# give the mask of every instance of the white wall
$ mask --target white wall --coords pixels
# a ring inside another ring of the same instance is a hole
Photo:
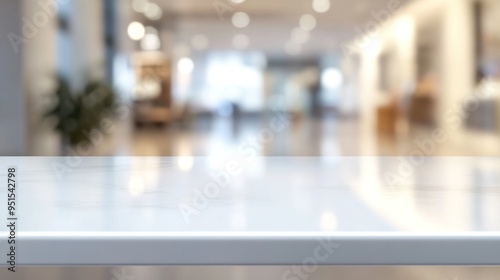
[[[465,126],[466,115],[458,113],[467,100],[471,100],[479,86],[475,79],[475,41],[473,0],[419,0],[411,3],[404,7],[390,19],[388,23],[379,34],[361,52],[360,87],[360,107],[364,131],[373,133],[375,129],[375,112],[380,103],[384,101],[384,97],[379,91],[379,71],[378,58],[384,50],[391,50],[396,58],[397,71],[393,73],[395,79],[399,81],[397,90],[401,92],[411,92],[411,84],[416,82],[417,77],[416,64],[416,49],[418,37],[418,29],[427,25],[431,22],[436,24],[437,32],[439,39],[437,43],[438,52],[436,61],[438,78],[437,107],[435,112],[438,128],[444,130],[448,139],[442,146],[451,144],[455,149],[456,153],[475,155],[488,155],[500,153],[500,134],[493,132],[480,132],[471,130]],[[480,143],[480,145],[471,145],[471,143]]]
[[[366,33],[366,38],[357,41],[360,51],[359,88],[359,108],[362,121],[362,131],[369,133],[374,133],[376,125],[376,111],[378,107],[391,101],[394,96],[393,94],[403,95],[408,93],[415,82],[416,76],[416,64],[415,60],[416,46],[416,19],[404,9],[392,14],[391,18],[383,25],[379,25],[379,29],[372,33]],[[380,80],[380,58],[382,54],[387,52],[391,53],[391,64],[393,69],[388,72],[391,87],[385,91],[381,89]]]
[[[448,82],[444,86],[443,91],[448,93],[440,106],[443,114],[453,109],[452,105],[463,105],[468,97],[472,97],[478,86],[475,80],[474,33],[473,26],[473,21],[472,0],[456,0],[453,9],[446,10],[446,15],[444,27],[447,32],[444,49],[446,48],[443,64],[448,65],[445,78]],[[450,117],[443,116],[444,126],[448,125],[450,132],[450,136],[460,141],[459,144],[473,150],[474,154],[483,155],[500,154],[500,136],[494,132],[481,132],[468,129],[463,125],[458,129],[453,129],[449,124],[453,122]],[[471,143],[481,143],[476,145],[471,145]]]
[[[380,33],[369,42],[361,52],[360,88],[360,105],[364,128],[374,131],[375,127],[375,110],[380,103],[385,101],[384,96],[379,89],[379,56],[385,50],[389,50],[395,55],[397,70],[394,74],[399,82],[394,90],[403,93],[410,92],[417,79],[416,62],[417,31],[419,27],[426,24],[430,21],[436,19],[440,30],[441,37],[438,43],[439,49],[439,77],[440,87],[437,96],[438,107],[436,111],[438,126],[445,129],[450,137],[470,140],[474,139],[485,139],[486,135],[470,134],[463,126],[456,128],[444,114],[454,107],[462,104],[463,100],[474,93],[475,86],[474,29],[473,19],[472,0],[421,0],[410,3],[392,17]]]

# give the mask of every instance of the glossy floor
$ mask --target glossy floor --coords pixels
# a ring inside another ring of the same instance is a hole
[[[317,119],[304,117],[282,122],[278,115],[257,116],[246,116],[236,120],[229,118],[209,118],[199,117],[186,124],[173,124],[162,127],[151,125],[136,128],[130,126],[130,122],[117,123],[115,131],[92,146],[89,152],[85,151],[83,155],[162,156],[208,156],[235,153],[241,146],[252,145],[258,148],[259,155],[266,156],[388,156],[407,155],[422,149],[417,143],[431,139],[434,128],[416,127],[406,132],[396,135],[376,135],[372,129],[365,129],[357,118],[345,119],[334,116]],[[444,143],[434,143],[432,149],[425,151],[425,156],[469,156],[500,155],[500,138],[492,135],[489,140],[492,144],[487,146],[485,141],[474,142],[482,145],[473,145],[461,138],[449,137]],[[59,146],[57,138],[53,136],[35,137],[31,155],[48,156],[68,153],[66,147]]]
[[[180,156],[184,155],[205,156],[236,153],[239,147],[258,142],[259,155],[266,156],[386,156],[407,155],[419,148],[415,141],[428,139],[432,132],[431,128],[418,127],[409,132],[398,136],[387,134],[376,135],[373,131],[364,129],[358,119],[344,119],[332,116],[320,119],[310,118],[301,118],[291,119],[284,123],[277,121],[271,116],[236,119],[216,118],[209,120],[197,120],[187,127],[174,126],[159,130],[152,127],[145,127],[134,130],[129,146],[132,150],[128,154],[137,155],[147,155]],[[441,155],[479,155],[480,151],[466,149],[453,139],[449,139],[446,143],[438,144],[426,156]]]

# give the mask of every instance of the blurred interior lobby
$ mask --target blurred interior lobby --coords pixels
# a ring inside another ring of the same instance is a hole
[[[500,155],[500,118],[498,114],[500,61],[500,2],[493,0],[365,0],[348,1],[328,0],[213,0],[208,1],[194,0],[8,0],[0,2],[0,82],[3,86],[0,96],[0,156],[94,155],[157,156],[211,156],[228,155],[251,146],[262,156],[398,156],[418,152],[427,156]]]
[[[194,157],[229,157],[235,154],[288,157],[395,156],[500,156],[500,0],[105,0],[0,0],[0,156],[179,156],[178,166],[183,172],[193,167]],[[457,206],[489,214],[487,223],[498,224],[498,169],[483,168],[492,179],[492,200],[465,201],[450,195],[444,204],[439,199],[428,204],[437,209],[427,212],[418,208],[419,186],[397,191],[408,193],[408,200],[397,200],[402,219],[419,224],[400,209],[409,209],[440,225],[455,223],[466,229],[477,219],[467,211],[457,211]],[[486,268],[482,273],[470,268],[431,269],[421,272],[406,268],[361,269],[349,267],[334,269],[341,279],[356,277],[367,279],[425,279],[497,279],[499,268]],[[226,268],[157,267],[150,273],[177,275],[177,279],[226,279]],[[81,276],[75,271],[60,275],[57,268],[43,268],[41,276],[38,269],[28,269],[16,279],[110,279],[104,268],[97,268]],[[240,268],[233,269],[233,279],[259,279],[258,275],[281,275],[283,268],[267,267]],[[367,191],[366,200],[355,205],[345,204],[349,210],[374,201],[385,207],[387,202]],[[475,192],[481,173],[472,171],[471,181],[462,182]],[[322,267],[313,279],[331,279],[332,270]],[[433,175],[442,176],[441,171],[426,170],[416,177],[427,179]],[[423,197],[429,192],[453,187],[423,187]],[[365,176],[362,182],[371,187],[376,177]],[[101,201],[101,196],[84,197],[85,202]],[[456,170],[450,170],[445,176],[454,177]],[[299,202],[304,197],[293,192]],[[164,176],[153,172],[154,178]]]

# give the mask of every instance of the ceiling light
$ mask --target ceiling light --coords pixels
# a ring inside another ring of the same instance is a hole
[[[142,39],[143,38],[145,34],[145,30],[144,25],[139,22],[133,21],[135,22],[130,23],[127,30],[128,32],[129,37],[133,40],[137,41]]]
[[[248,26],[250,22],[250,18],[248,14],[243,12],[236,12],[232,17],[232,23],[235,27],[240,28],[244,28]]]
[[[322,85],[326,88],[333,89],[339,88],[342,84],[343,80],[343,78],[342,74],[340,70],[336,68],[329,68],[325,70],[324,70],[321,76],[321,81]]]
[[[232,3],[236,4],[240,4],[246,1],[244,0],[231,0]]]
[[[330,5],[330,0],[313,0],[313,9],[318,13],[323,13],[327,12],[330,8],[331,4]]]
[[[162,17],[163,13],[162,9],[155,3],[149,3],[146,8],[144,12],[144,14],[148,19],[153,20],[158,20]]]
[[[145,29],[145,34],[152,34],[159,35],[159,33],[157,29],[151,26],[146,26]]]
[[[316,19],[313,15],[307,14],[300,17],[300,28],[306,31],[310,31],[314,29],[315,28],[317,23]]]
[[[155,34],[146,34],[142,40],[141,41],[141,47],[143,50],[150,51],[159,50],[161,46],[160,38]]]
[[[191,58],[185,57],[179,60],[177,64],[177,69],[180,73],[185,74],[190,74],[193,72],[194,68],[194,63]]]
[[[149,4],[149,1],[147,0],[133,0],[132,5],[132,9],[136,12],[141,13],[145,12],[146,9]]]

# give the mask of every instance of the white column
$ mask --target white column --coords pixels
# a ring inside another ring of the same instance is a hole
[[[473,94],[475,74],[474,51],[474,33],[473,12],[472,5],[470,0],[448,0],[446,8],[444,12],[443,26],[441,42],[441,71],[442,87],[440,92],[438,120],[441,128],[444,128],[452,139],[457,140],[461,138],[460,136],[464,131],[463,127],[456,128],[455,123],[446,112],[453,110],[455,106],[460,106],[467,96]]]
[[[0,92],[0,156],[13,155],[24,155],[27,153],[26,148],[26,125],[27,121],[26,116],[27,112],[25,102],[25,96],[22,83],[22,51],[15,51],[16,39],[19,40],[22,35],[21,18],[21,2],[17,0],[2,0],[0,3],[0,63],[2,70],[0,76],[0,85],[2,85]]]
[[[61,13],[68,23],[68,30],[60,34],[58,40],[58,69],[69,77],[74,87],[79,88],[85,83],[85,74],[92,74],[92,76],[103,77],[105,73],[104,65],[105,61],[103,9],[103,2],[100,0],[64,0],[61,6]]]
[[[366,46],[360,56],[359,97],[359,107],[361,119],[360,128],[362,142],[360,148],[360,155],[375,155],[377,152],[377,141],[375,137],[376,127],[376,111],[379,104],[378,79],[379,71],[378,73],[379,41],[375,41],[372,45]]]
[[[417,49],[416,34],[416,27],[414,19],[409,15],[399,17],[394,23],[393,30],[395,38],[395,42],[397,51],[397,65],[398,63],[397,71],[399,72],[400,82],[397,86],[396,89],[399,93],[404,94],[412,93],[412,87],[416,82],[416,53]]]
[[[362,119],[362,130],[368,133],[372,133],[375,132],[376,122],[376,110],[378,106],[379,88],[377,83],[379,74],[378,67],[378,61],[379,51],[376,46],[366,46],[360,56],[360,77],[359,81],[360,89],[359,101],[360,103],[360,111]]]
[[[56,74],[56,52],[57,16],[58,2],[55,0],[42,0],[38,1],[28,0],[22,0],[22,15],[25,31],[33,31],[33,35],[27,34],[29,38],[23,45],[23,79],[27,103],[28,133],[28,150],[30,155],[53,155],[59,153],[59,138],[52,128],[41,124],[47,124],[42,122],[44,113],[48,109],[44,100],[44,96],[54,90],[53,82]],[[57,0],[61,2],[65,0]]]

